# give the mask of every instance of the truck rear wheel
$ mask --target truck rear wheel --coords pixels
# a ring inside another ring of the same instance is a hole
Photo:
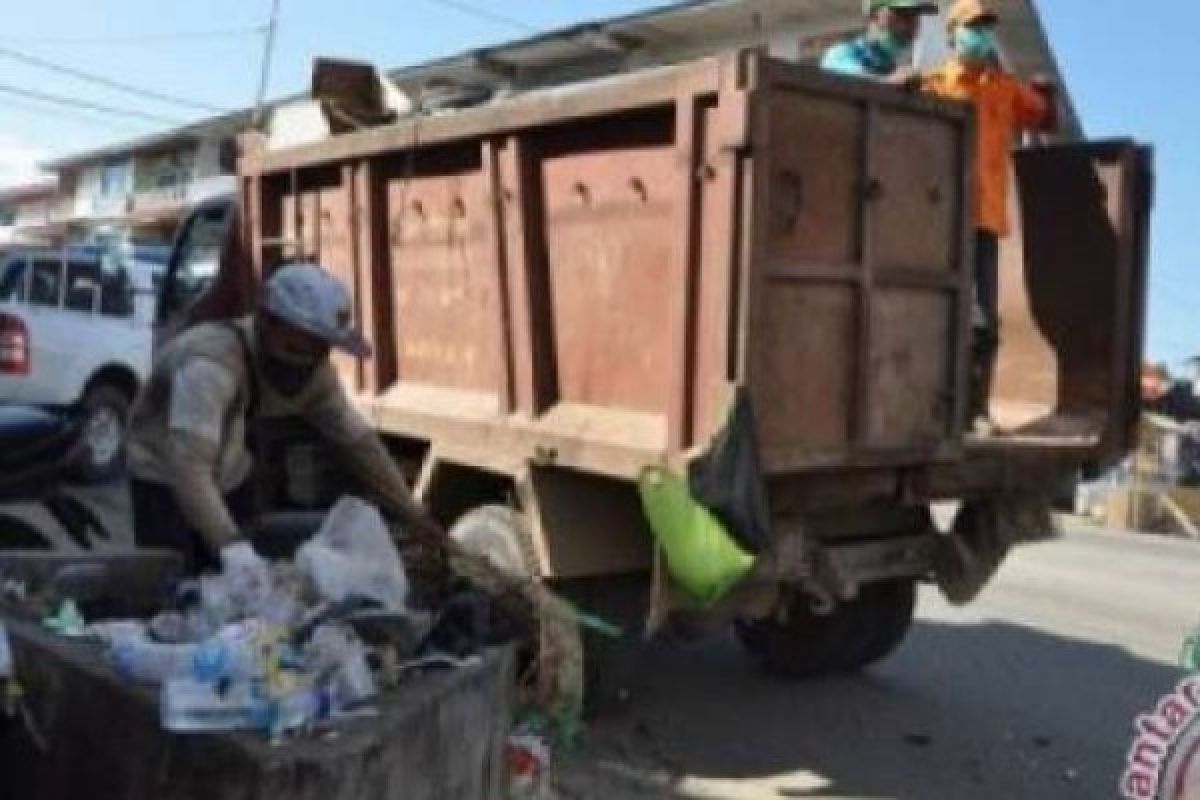
[[[823,615],[813,612],[809,598],[801,594],[794,596],[783,613],[772,619],[738,622],[735,628],[739,641],[748,652],[760,661],[768,672],[785,678],[796,679],[859,671],[885,658],[898,647],[910,629],[915,611],[916,585],[912,579],[902,579],[871,584],[863,587],[856,598],[838,605],[830,614]]]

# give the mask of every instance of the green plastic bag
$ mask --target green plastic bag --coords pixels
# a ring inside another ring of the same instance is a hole
[[[675,582],[698,602],[707,605],[715,603],[750,573],[755,563],[754,557],[742,550],[716,517],[693,498],[685,481],[659,467],[648,467],[640,476],[639,487],[643,508],[655,537],[665,555],[668,571]]]

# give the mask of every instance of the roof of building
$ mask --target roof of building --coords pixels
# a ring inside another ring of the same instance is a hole
[[[181,127],[151,134],[131,140],[125,140],[98,148],[73,154],[44,162],[40,165],[43,169],[56,171],[100,162],[136,151],[144,151],[197,141],[204,137],[225,133],[232,135],[243,131],[249,124],[253,115],[250,110],[239,110],[221,116],[205,118]]]
[[[49,176],[16,185],[0,188],[0,202],[17,202],[52,197],[57,192],[57,178]]]
[[[409,90],[436,80],[498,86],[535,86],[562,83],[623,71],[640,66],[699,57],[740,44],[757,45],[768,39],[773,31],[802,25],[832,35],[849,33],[862,23],[862,0],[686,0],[625,16],[579,24],[526,38],[390,71],[390,77]],[[1083,136],[1081,124],[1033,0],[990,0],[1003,22],[998,32],[1006,58],[1018,74],[1044,73],[1056,79],[1061,89],[1063,134],[1073,139]],[[50,161],[42,166],[53,171],[91,163],[127,153],[219,133],[223,128],[235,133],[249,126],[254,112],[246,110],[204,120],[176,129]],[[274,101],[273,106],[294,102],[303,96],[291,96]]]

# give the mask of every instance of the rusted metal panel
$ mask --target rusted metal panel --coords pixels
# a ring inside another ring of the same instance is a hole
[[[390,153],[409,151],[416,147],[436,145],[490,135],[507,134],[555,125],[567,120],[601,120],[615,113],[668,106],[685,90],[698,90],[708,94],[718,92],[723,67],[742,56],[730,53],[726,56],[704,59],[680,66],[653,69],[590,85],[562,87],[549,92],[518,96],[506,102],[486,105],[452,114],[404,120],[395,125],[337,137],[320,143],[273,152],[261,150],[246,154],[241,169],[249,173],[273,173]]]
[[[747,344],[754,369],[746,378],[758,405],[766,469],[777,472],[841,464],[918,463],[951,455],[959,442],[966,342],[965,311],[970,279],[963,207],[968,131],[964,117],[917,104],[905,106],[870,89],[852,99],[832,92],[828,79],[788,65],[762,64],[756,81],[760,106],[754,156],[759,195],[755,201],[757,248],[752,258],[757,296],[748,309]]]
[[[692,444],[694,432],[695,396],[695,343],[697,336],[698,298],[701,262],[700,251],[701,196],[702,186],[698,172],[704,151],[705,117],[702,98],[690,91],[681,95],[675,105],[675,190],[677,198],[674,224],[677,243],[668,284],[667,312],[669,345],[673,358],[667,410],[669,423],[668,444],[673,451],[683,451]]]
[[[898,112],[879,114],[872,141],[872,177],[879,193],[872,221],[877,270],[904,269],[950,273],[959,267],[960,195],[963,142],[961,138],[961,126],[938,117]]]
[[[494,218],[488,177],[483,173],[480,149],[469,146],[422,154],[409,165],[401,158],[386,180],[391,277],[395,313],[393,334],[397,355],[399,381],[490,393],[496,393],[501,381],[500,294],[493,242]]]
[[[532,533],[540,574],[562,579],[604,574],[618,574],[647,570],[653,562],[652,538],[635,485],[563,470],[533,468],[520,476],[517,484],[523,507],[531,510]]]
[[[744,381],[757,405],[769,469],[786,471],[838,464],[909,463],[943,455],[958,436],[953,421],[961,346],[962,224],[965,113],[951,106],[835,79],[759,57],[739,55],[605,85],[395,126],[281,154],[250,151],[243,167],[262,172],[264,208],[277,207],[279,231],[265,237],[317,252],[356,284],[363,324],[380,338],[382,319],[391,327],[379,358],[365,369],[360,386],[379,396],[375,419],[423,418],[427,410],[407,386],[469,393],[439,401],[448,417],[493,397],[483,413],[505,428],[514,413],[548,437],[559,437],[561,421],[603,450],[630,446],[628,430],[607,423],[638,413],[647,461],[673,459],[711,437],[723,423],[730,386]],[[382,255],[363,228],[384,223],[388,242]],[[513,107],[531,112],[524,124],[516,124]]]
[[[857,340],[857,299],[849,287],[823,286],[776,282],[765,301],[762,327],[765,336],[755,343],[759,366],[754,395],[767,469],[784,466],[807,453],[811,455],[843,453],[850,447],[853,425],[852,416],[856,361],[848,357],[844,346]]]
[[[693,437],[699,444],[724,424],[731,398],[730,386],[738,379],[737,348],[737,325],[738,287],[744,265],[741,190],[746,161],[746,134],[747,98],[740,81],[740,70],[732,64],[722,72],[722,89],[719,102],[715,99],[699,107],[701,139],[695,171],[699,206],[695,211],[699,229],[694,232],[699,248],[699,265],[696,320],[692,345],[694,368]]]
[[[547,256],[559,402],[667,413],[674,364],[677,358],[669,328],[671,298],[683,289],[677,281],[680,239],[674,235],[682,198],[678,197],[672,116],[669,109],[648,114],[623,115],[546,132],[539,145],[541,183],[544,188],[542,230]]]
[[[356,164],[353,169],[356,270],[357,308],[363,328],[372,342],[374,354],[363,363],[363,391],[374,396],[396,379],[396,352],[393,332],[392,293],[388,282],[389,272],[387,265],[388,249],[384,184],[375,161],[365,160]]]
[[[508,235],[505,211],[505,182],[502,146],[497,139],[489,139],[483,143],[483,171],[488,182],[487,191],[491,214],[491,233],[494,262],[497,271],[498,307],[500,325],[498,331],[502,364],[500,394],[502,412],[510,414],[517,410],[517,358],[514,348],[513,304],[511,296],[512,288],[508,250]]]
[[[1001,357],[1040,366],[1020,373],[1006,372],[1007,381],[999,387],[1005,402],[1040,403],[1042,414],[1027,430],[1055,429],[1075,420],[1097,436],[1094,459],[1107,462],[1129,448],[1138,409],[1138,383],[1145,309],[1145,264],[1152,174],[1149,153],[1128,140],[1099,143],[1038,148],[1020,152],[1016,161],[1021,201],[1022,260],[1006,259],[1006,270],[1020,270],[1021,280],[1004,280],[1003,308],[1028,307],[1031,320],[1055,357],[1050,359],[1022,352],[1020,346],[1037,346],[1041,339],[1005,321]]]
[[[861,194],[858,181],[861,170],[861,140],[863,133],[863,109],[856,104],[836,99],[813,98],[796,92],[776,91],[771,98],[771,158],[774,166],[769,177],[773,194],[769,240],[765,244],[771,265],[858,266],[861,258],[859,220]]]
[[[903,290],[877,291],[873,308],[875,323],[871,354],[871,384],[868,394],[876,400],[869,404],[868,441],[872,447],[888,448],[919,447],[936,450],[945,439],[953,412],[954,387],[950,352],[957,340],[954,324],[956,313],[954,298],[942,292]]]
[[[508,285],[507,292],[511,330],[508,346],[511,352],[516,410],[524,416],[531,417],[547,408],[554,402],[557,380],[553,355],[553,322],[550,315],[548,275],[545,250],[539,238],[540,230],[541,189],[536,172],[536,159],[531,135],[515,135],[506,138],[498,155],[501,198],[502,228]]]

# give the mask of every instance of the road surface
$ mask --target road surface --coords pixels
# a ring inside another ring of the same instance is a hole
[[[1131,535],[1080,532],[1018,553],[978,603],[965,610],[948,608],[932,589],[922,593],[917,626],[904,646],[889,660],[862,677],[788,685],[758,675],[731,640],[697,646],[647,648],[643,661],[647,683],[622,714],[593,726],[581,749],[559,769],[565,797],[770,798],[937,800],[1056,800],[1114,798],[1136,714],[1151,707],[1184,676],[1175,666],[1184,639],[1200,619],[1200,545]]]

